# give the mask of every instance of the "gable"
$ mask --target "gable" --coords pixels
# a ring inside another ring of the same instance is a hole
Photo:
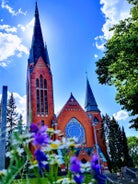
[[[94,144],[92,128],[91,124],[86,112],[83,109],[76,100],[73,96],[72,93],[69,99],[65,105],[62,109],[60,113],[57,117],[58,127],[65,136],[66,137],[71,137],[71,135],[76,135],[76,132],[74,131],[75,127],[77,132],[80,136],[79,137],[81,143],[88,145],[86,146],[91,146]],[[82,135],[82,140],[81,137],[81,133]]]

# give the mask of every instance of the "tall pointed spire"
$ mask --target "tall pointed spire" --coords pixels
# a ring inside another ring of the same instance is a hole
[[[40,56],[42,57],[45,63],[49,65],[49,58],[47,48],[48,47],[44,46],[44,44],[43,37],[41,27],[39,16],[39,14],[37,2],[36,1],[35,12],[35,19],[34,28],[32,40],[32,43],[30,51],[30,55],[28,61],[30,63],[34,63],[34,65],[35,65],[37,61]]]
[[[98,105],[97,104],[94,96],[91,88],[87,77],[86,91],[85,106],[86,112],[91,111],[96,111],[100,112],[99,108],[98,110]]]

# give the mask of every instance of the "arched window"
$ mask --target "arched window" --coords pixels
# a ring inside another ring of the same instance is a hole
[[[47,90],[44,90],[44,96],[45,108],[45,113],[48,114],[48,101],[47,94]]]
[[[36,92],[36,97],[37,109],[37,114],[41,113],[40,112],[40,102],[39,89],[37,89]]]
[[[45,78],[44,80],[44,89],[48,88],[47,87],[47,82]]]
[[[41,115],[45,116],[46,115],[47,117],[48,113],[48,104],[47,89],[48,91],[47,86],[47,82],[45,78],[44,80],[42,75],[41,74],[39,80],[37,77],[36,82],[36,102],[37,110],[37,114],[41,116]]]
[[[43,88],[43,77],[44,76],[40,75],[40,88]]]
[[[37,77],[36,82],[36,88],[39,88],[39,79]]]
[[[65,128],[66,137],[68,138],[75,137],[78,139],[78,143],[83,144],[81,143],[85,143],[86,139],[85,138],[85,131],[83,127],[79,121],[75,118],[72,118],[67,124]]]
[[[41,114],[44,114],[44,101],[43,94],[43,90],[41,88],[40,93],[41,105]]]
[[[94,120],[93,120],[96,125],[99,121],[97,117],[94,117]]]

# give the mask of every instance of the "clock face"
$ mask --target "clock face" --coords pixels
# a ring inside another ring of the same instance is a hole
[[[77,119],[73,118],[68,122],[68,124],[67,124],[65,129],[66,135],[67,138],[76,137],[78,139],[78,143],[85,143],[85,132],[83,127],[79,121]]]

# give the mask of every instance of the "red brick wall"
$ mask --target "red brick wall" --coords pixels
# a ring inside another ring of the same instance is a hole
[[[43,60],[42,57],[40,57],[37,62],[34,68],[32,73],[31,74],[30,81],[31,99],[32,118],[32,120],[33,123],[42,122],[40,121],[44,120],[45,124],[50,127],[51,125],[51,120],[53,119],[54,111],[53,93],[52,75]],[[42,116],[37,115],[36,97],[36,79],[40,77],[41,74],[47,81],[48,95],[48,115],[40,115]]]
[[[86,147],[92,147],[94,144],[94,138],[91,125],[87,115],[85,112],[78,103],[77,101],[76,104],[77,105],[71,105],[70,106],[69,101],[63,108],[61,112],[57,118],[58,124],[58,129],[60,129],[65,135],[65,129],[66,125],[69,121],[72,118],[76,118],[81,124],[84,128],[85,129],[86,141]]]

